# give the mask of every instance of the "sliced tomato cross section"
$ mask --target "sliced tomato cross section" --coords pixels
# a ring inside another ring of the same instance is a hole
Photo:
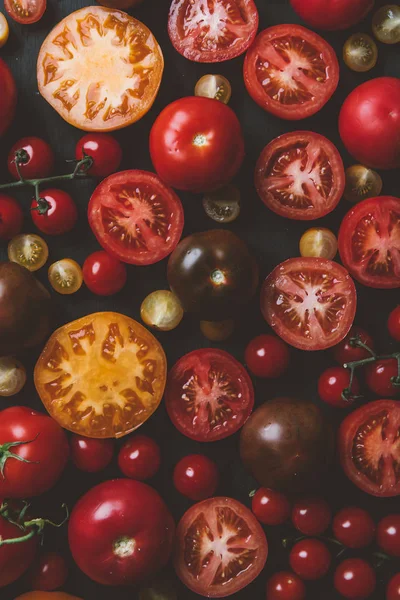
[[[300,220],[313,220],[324,216],[333,210],[341,199],[345,185],[345,175],[343,163],[339,153],[335,146],[324,136],[312,132],[302,131],[282,135],[271,142],[264,148],[257,162],[255,173],[255,184],[258,194],[267,207],[283,217]]]
[[[87,131],[112,131],[129,125],[141,118],[152,106],[160,86],[164,65],[162,52],[154,36],[144,24],[123,12],[98,6],[90,6],[71,13],[56,25],[44,41],[38,56],[37,71],[39,92],[65,120],[74,126]]]
[[[165,397],[167,410],[172,421],[179,431],[194,440],[208,442],[219,440],[236,432],[245,422],[251,413],[254,403],[254,392],[251,380],[246,370],[235,358],[225,351],[214,349],[202,349],[191,352],[180,358],[169,373]]]
[[[211,63],[224,61],[236,57],[245,52],[255,38],[257,32],[259,19],[258,12],[253,0],[172,0],[169,14],[168,29],[172,43],[177,51],[188,59],[196,62]]]
[[[347,334],[352,325],[356,311],[357,297],[354,283],[346,269],[329,259],[303,257],[290,259],[277,266],[264,282],[261,295],[261,309],[266,320],[279,336],[294,347],[304,350],[322,350],[338,344]]]
[[[198,594],[212,598],[226,597],[239,591],[253,581],[259,574],[266,563],[268,552],[268,545],[262,528],[250,510],[237,501],[229,498],[218,497],[203,501],[191,507],[182,518],[177,528],[175,566],[178,576],[187,587]]]
[[[4,0],[4,6],[9,16],[17,22],[23,24],[31,24],[35,23],[41,19],[46,9],[47,0]]]
[[[400,199],[388,196],[383,196],[365,200],[357,204],[343,219],[339,232],[339,251],[343,263],[354,277],[361,283],[372,288],[400,288]]]
[[[166,359],[162,347],[150,332],[134,320],[124,315],[111,312],[103,312],[89,315],[65,325],[53,333],[45,347],[35,367],[34,378],[37,391],[50,415],[63,427],[84,436],[97,438],[120,437],[138,428],[158,407],[164,391],[166,376]]]
[[[123,262],[140,265],[152,264],[163,259],[175,249],[181,237],[184,223],[184,215],[181,201],[172,189],[163,184],[156,174],[144,171],[131,170],[116,173],[103,180],[94,191],[89,203],[88,212],[89,223],[99,242],[106,251]]]
[[[339,64],[334,50],[325,40],[315,33],[299,25],[278,25],[267,29],[260,33],[246,55],[244,66],[244,78],[247,89],[252,98],[265,110],[283,119],[296,120],[308,117],[318,112],[328,101],[336,90],[339,79]]]

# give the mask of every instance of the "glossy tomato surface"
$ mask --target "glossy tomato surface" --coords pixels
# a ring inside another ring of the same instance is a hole
[[[38,546],[38,538],[35,536],[30,539],[21,543],[17,543],[0,546],[0,589],[12,583],[24,574],[33,562]],[[17,525],[11,523],[3,517],[0,517],[0,535],[2,540],[17,538],[21,537],[21,531]]]
[[[33,200],[31,207],[31,213],[33,222],[40,231],[48,235],[59,235],[67,233],[73,229],[78,219],[78,213],[76,205],[71,195],[64,191],[59,189],[47,189],[40,192],[40,197],[39,201]]]
[[[44,140],[40,138],[31,136],[20,139],[13,145],[8,155],[8,170],[15,179],[19,179],[16,164],[18,162],[20,174],[26,179],[39,178],[47,177],[53,172],[55,158],[53,151],[49,144]]]
[[[7,130],[14,116],[17,99],[17,88],[11,71],[3,59],[0,58],[0,83],[2,92],[0,98],[0,137]]]
[[[339,30],[348,28],[356,24],[363,19],[372,8],[375,0],[290,0],[293,8],[306,23],[308,25],[314,28],[324,30]]]

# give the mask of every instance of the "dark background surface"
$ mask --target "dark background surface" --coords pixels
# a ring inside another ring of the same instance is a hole
[[[134,15],[148,25],[157,37],[165,56],[165,69],[161,90],[152,110],[140,122],[115,134],[125,149],[122,168],[152,169],[148,148],[148,134],[155,117],[169,101],[192,94],[198,78],[207,73],[221,73],[231,81],[233,92],[230,105],[237,113],[244,130],[247,156],[237,181],[242,195],[242,214],[229,228],[245,239],[258,258],[262,280],[278,262],[297,255],[300,236],[311,224],[286,220],[268,211],[258,198],[253,187],[253,167],[262,148],[277,135],[298,129],[307,129],[324,134],[338,146],[347,166],[355,162],[344,151],[337,131],[337,117],[344,99],[353,88],[367,79],[383,75],[400,75],[399,47],[379,46],[378,66],[366,75],[350,72],[341,59],[341,49],[349,34],[358,31],[371,32],[370,17],[351,31],[326,34],[325,38],[335,47],[341,62],[341,76],[339,88],[330,102],[318,115],[298,123],[281,121],[265,112],[252,101],[245,90],[242,78],[242,57],[226,63],[208,66],[189,62],[174,51],[167,34],[167,19],[169,0],[144,0],[143,6],[133,11]],[[63,160],[74,157],[74,145],[83,133],[64,122],[38,94],[36,80],[36,58],[41,44],[51,27],[72,11],[90,3],[76,0],[50,0],[46,15],[37,25],[22,27],[10,20],[10,40],[0,53],[12,69],[19,91],[17,116],[9,132],[0,142],[0,171],[3,183],[9,177],[4,166],[9,146],[23,135],[39,135],[50,142],[58,156],[57,173],[68,171]],[[256,486],[239,462],[237,435],[219,443],[202,445],[185,438],[174,429],[162,405],[140,431],[155,437],[162,449],[163,463],[159,475],[151,482],[161,493],[177,520],[191,504],[174,490],[171,479],[173,467],[180,458],[188,453],[203,452],[217,461],[221,474],[220,495],[232,496],[249,505],[248,493]],[[128,284],[122,292],[111,298],[96,297],[83,288],[73,296],[60,296],[52,292],[56,305],[57,325],[99,310],[119,311],[139,320],[140,303],[150,291],[167,287],[166,261],[145,268],[128,267]],[[333,362],[329,352],[312,353],[293,351],[290,372],[278,382],[255,381],[256,406],[277,395],[291,395],[313,399],[327,412],[336,425],[344,415],[323,406],[317,395],[316,386],[318,375]],[[88,226],[85,211],[95,181],[77,181],[65,187],[77,202],[81,218],[74,232],[64,237],[48,238],[50,257],[48,263],[70,256],[82,264],[87,255],[99,247]],[[399,299],[399,293],[369,289],[358,285],[359,301],[356,322],[370,331],[377,341],[377,348],[386,352],[396,350],[386,331],[386,317]],[[55,518],[60,516],[59,506],[65,501],[71,508],[83,493],[97,483],[120,475],[114,458],[113,466],[98,475],[82,474],[70,465],[55,490],[34,503],[41,511]],[[381,500],[369,497],[354,487],[335,465],[319,489],[335,509],[351,504],[357,504],[370,510],[378,518],[398,509],[398,499]],[[180,356],[191,350],[214,345],[201,336],[196,322],[186,318],[175,331],[157,335],[165,349],[171,367]],[[270,551],[267,567],[257,581],[233,598],[264,600],[266,579],[274,572],[288,567],[287,553],[280,548],[280,538],[289,532],[283,528],[266,528]],[[244,347],[251,337],[269,330],[260,313],[257,296],[252,304],[244,309],[234,334],[229,341],[218,345],[243,361]],[[71,563],[71,572],[64,590],[89,600],[114,598],[120,600],[139,598],[137,590],[105,588],[92,583]],[[300,22],[287,1],[256,0],[260,15],[260,30],[274,24]],[[179,194],[184,204],[186,224],[184,235],[218,226],[204,215],[200,198],[186,194]],[[2,399],[2,407],[21,404],[44,410],[32,383],[32,367],[40,351],[39,349],[23,359],[28,368],[28,384],[21,394],[11,399]],[[332,572],[322,582],[307,585],[307,599],[333,600],[339,597],[333,589]],[[65,527],[55,532],[48,531],[44,543],[46,550],[64,548],[68,555]],[[335,213],[317,222],[337,232],[342,218],[350,207],[343,199]],[[11,600],[29,588],[28,582],[24,579],[0,592],[1,600]],[[383,174],[385,194],[399,195],[398,173],[387,172]],[[35,231],[28,214],[31,194],[28,188],[17,195],[28,211],[24,231]],[[189,600],[199,597],[177,584],[179,600]],[[37,275],[48,287],[46,266]],[[383,586],[375,594],[375,599],[384,599]],[[374,398],[366,393],[364,403]],[[1,248],[1,256],[6,257],[6,250]],[[166,571],[173,578],[172,567]]]

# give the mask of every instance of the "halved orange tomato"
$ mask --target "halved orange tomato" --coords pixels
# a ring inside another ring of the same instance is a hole
[[[64,428],[88,437],[98,438],[121,437],[133,431],[146,421],[159,405],[164,391],[167,367],[165,354],[160,344],[148,330],[128,316],[112,312],[104,312],[91,314],[63,326],[52,334],[35,367],[34,378],[37,391],[50,415]]]
[[[73,12],[57,24],[44,41],[38,56],[37,69],[38,86],[41,94],[66,121],[78,128],[88,131],[112,131],[129,125],[141,118],[152,106],[160,86],[164,63],[161,49],[152,33],[144,24],[123,12],[98,6],[90,6]]]

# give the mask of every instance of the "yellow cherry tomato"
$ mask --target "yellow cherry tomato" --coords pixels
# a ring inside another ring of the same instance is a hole
[[[240,192],[236,186],[228,185],[213,192],[207,193],[203,198],[203,207],[208,217],[219,223],[229,223],[234,221],[240,215]]]
[[[48,258],[48,246],[44,239],[35,234],[19,234],[10,241],[8,245],[8,257],[11,262],[15,262],[33,272],[41,268],[46,262]]]
[[[300,241],[300,254],[304,257],[311,257],[324,258],[332,260],[337,253],[338,247],[337,239],[334,233],[328,229],[324,228],[311,228],[304,233]]]
[[[390,4],[382,7],[374,14],[372,26],[375,37],[381,42],[387,44],[395,44],[400,42],[400,4]]]
[[[49,267],[48,276],[50,282],[54,290],[63,295],[67,295],[75,293],[81,288],[83,281],[82,271],[80,265],[75,261],[71,259],[63,259],[54,263]]]
[[[170,290],[159,290],[153,292],[146,297],[142,303],[140,311],[143,322],[147,325],[155,329],[162,331],[170,331],[177,327],[182,320],[184,312],[180,302],[176,296]]]
[[[15,395],[21,391],[26,382],[26,372],[25,368],[20,361],[12,357],[2,357],[0,360],[0,396],[6,397]]]
[[[199,79],[195,87],[195,96],[200,96],[218,100],[227,105],[231,97],[231,86],[229,81],[224,76],[208,74]]]
[[[376,44],[372,38],[368,35],[363,33],[359,33],[351,36],[346,42],[343,49],[343,55],[344,61],[349,68],[357,72],[365,72],[371,70],[376,65],[378,56],[378,49]]]
[[[354,203],[373,197],[379,196],[383,187],[383,181],[379,174],[375,171],[362,165],[354,165],[346,169],[346,184],[344,194],[345,199],[350,202]]]
[[[7,20],[4,15],[4,14],[0,12],[0,48],[4,46],[6,43],[9,37],[9,28]]]

